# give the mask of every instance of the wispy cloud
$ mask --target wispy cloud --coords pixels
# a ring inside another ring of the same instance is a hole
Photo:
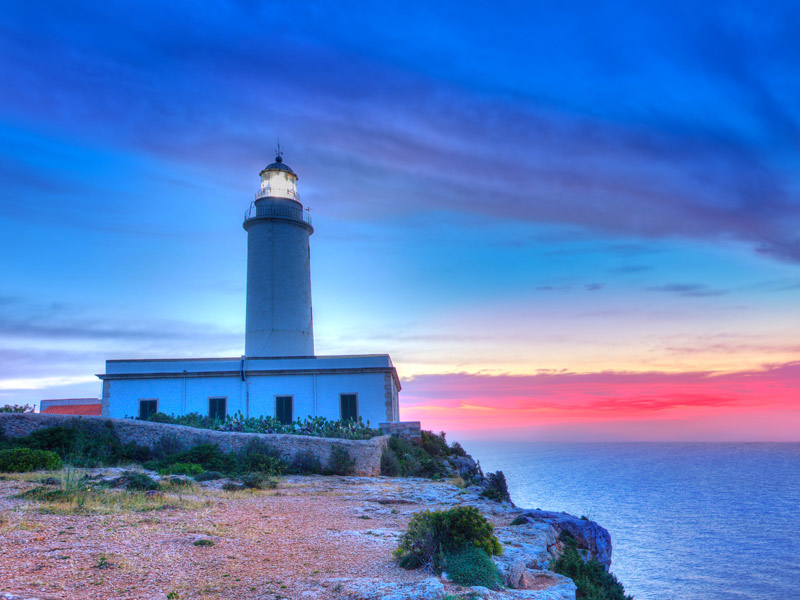
[[[708,286],[704,284],[674,283],[657,286],[647,288],[648,291],[673,293],[681,296],[694,297],[720,296],[729,293],[728,290],[724,290],[712,289]]]

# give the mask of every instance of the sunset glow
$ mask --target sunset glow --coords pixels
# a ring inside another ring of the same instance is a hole
[[[530,3],[498,10],[469,3],[284,6],[245,2],[143,2],[118,5],[88,2],[7,5],[0,17],[0,69],[7,92],[0,96],[0,252],[4,258],[0,301],[0,403],[35,403],[44,398],[99,396],[106,358],[241,356],[244,350],[246,237],[241,224],[279,137],[315,226],[311,250],[316,353],[320,355],[390,353],[403,380],[401,417],[456,436],[584,440],[800,440],[800,170],[796,24],[800,18],[794,3],[665,6],[589,3],[559,7]]]

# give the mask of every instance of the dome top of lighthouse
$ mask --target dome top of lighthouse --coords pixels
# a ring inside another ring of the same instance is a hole
[[[275,161],[264,168],[259,174],[262,175],[268,171],[281,171],[286,172],[292,174],[296,179],[297,175],[287,164],[283,163],[282,155],[278,154],[275,159]]]

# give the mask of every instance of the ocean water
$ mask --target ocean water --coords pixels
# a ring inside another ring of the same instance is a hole
[[[501,470],[506,474],[512,499],[518,506],[563,511],[592,518],[610,531],[613,545],[612,570],[636,600],[800,600],[800,444],[746,443],[590,443],[576,444],[465,442],[463,447],[480,461],[485,472]]]

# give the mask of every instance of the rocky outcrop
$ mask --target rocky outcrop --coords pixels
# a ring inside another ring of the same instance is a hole
[[[540,570],[546,568],[552,560],[558,556],[558,534],[553,526],[547,523],[531,522],[520,525],[513,525],[496,528],[495,534],[503,547],[503,554],[496,559],[504,584],[512,588],[525,588],[523,579],[527,570]]]
[[[459,456],[448,456],[448,462],[454,476],[460,477],[466,481],[472,481],[479,482],[483,480],[483,474],[479,464],[469,455]]]
[[[525,510],[520,516],[522,520],[526,520],[530,523],[549,524],[559,537],[564,531],[576,540],[578,547],[585,559],[593,559],[603,564],[608,568],[611,564],[612,544],[610,535],[608,531],[595,522],[584,518],[579,518],[563,512],[558,513],[538,509],[534,510]]]

